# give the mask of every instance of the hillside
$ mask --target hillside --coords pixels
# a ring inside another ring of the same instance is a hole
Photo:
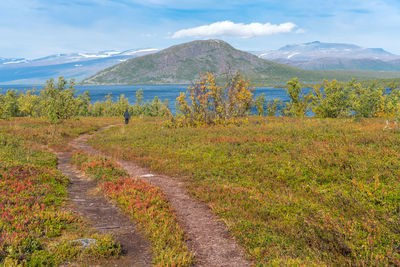
[[[272,61],[284,64],[290,66],[307,70],[359,70],[382,71],[400,71],[400,65],[399,60],[385,61],[377,59],[369,58],[342,58],[329,57],[325,58],[319,58],[308,60],[301,61],[286,59],[276,59]]]
[[[167,128],[163,121],[146,118],[138,118],[123,130],[116,128],[98,134],[89,142],[102,152],[129,161],[138,162],[158,173],[184,178],[190,193],[205,203],[228,225],[232,235],[238,240],[255,266],[356,266],[397,265],[400,261],[398,215],[400,188],[398,178],[400,174],[400,145],[397,131],[382,131],[384,120],[370,119],[359,121],[352,119],[328,119],[258,118],[254,117],[241,126],[211,127]]]
[[[262,52],[253,52],[261,58],[284,64],[293,67],[309,70],[361,70],[384,71],[400,71],[400,56],[393,54],[381,48],[364,48],[353,44],[331,43],[325,43],[316,41],[308,43],[291,45],[287,45],[277,50],[266,51]]]
[[[287,45],[277,50],[266,51],[257,53],[261,58],[272,60],[277,59],[289,59],[293,61],[300,61],[324,58],[348,58],[359,59],[370,58],[388,61],[400,58],[400,56],[395,55],[381,48],[365,48],[353,44],[335,43],[327,43],[316,41],[302,44]]]
[[[363,79],[370,78],[387,78],[400,77],[400,73],[393,73],[387,72],[383,73],[363,72],[318,72],[299,69],[260,58],[254,55],[234,48],[226,42],[218,40],[206,40],[204,41],[195,41],[170,47],[157,53],[131,59],[114,66],[106,69],[83,81],[83,83],[90,84],[182,84],[189,83],[198,78],[200,73],[211,72],[221,75],[229,69],[234,70],[239,70],[244,73],[254,84],[282,83],[294,77],[296,77],[305,82],[310,82],[319,81],[324,78],[332,79],[347,80],[353,78]]]
[[[17,58],[12,59],[6,58],[0,58],[0,84],[42,84],[47,80],[51,78],[56,78],[62,76],[68,79],[73,78],[79,81],[98,72],[108,67],[112,66],[128,59],[147,54],[152,53],[157,49],[144,49],[136,50],[135,49],[123,51],[103,51],[95,53],[83,53],[57,54],[35,59]]]

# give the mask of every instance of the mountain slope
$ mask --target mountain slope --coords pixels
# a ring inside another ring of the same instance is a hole
[[[218,40],[201,40],[173,46],[157,53],[131,59],[114,66],[106,69],[83,81],[88,84],[155,84],[188,83],[198,78],[200,73],[211,72],[221,75],[229,70],[239,70],[247,76],[254,84],[280,83],[296,77],[305,82],[310,82],[319,81],[324,78],[336,78],[340,80],[347,80],[353,77],[363,79],[367,78],[392,77],[400,77],[400,73],[344,72],[318,72],[299,69],[291,67],[278,63],[262,59],[252,54],[235,49],[226,42]]]
[[[131,58],[144,55],[155,52],[157,49],[141,49],[143,50],[111,51],[104,51],[96,53],[82,53],[60,54],[52,55],[45,57],[31,60],[22,58],[18,59],[10,59],[0,58],[0,83],[15,84],[32,84],[42,83],[51,78],[56,78],[63,75],[66,79],[73,78],[79,81],[107,67],[109,67]]]
[[[384,61],[379,59],[363,58],[342,58],[328,57],[326,58],[319,58],[308,60],[301,61],[297,60],[283,59],[276,59],[272,61],[284,64],[290,66],[307,70],[360,70],[383,71],[400,71],[400,60]]]
[[[400,71],[399,56],[386,51],[381,48],[365,48],[351,44],[329,43],[322,43],[317,41],[309,43],[292,45],[288,45],[276,50],[255,53],[261,58],[270,60],[291,66],[309,70],[362,70],[385,71]]]
[[[377,59],[386,61],[395,59],[400,57],[389,52],[381,48],[364,48],[353,44],[331,43],[325,43],[317,41],[308,43],[291,45],[287,45],[277,50],[267,51],[258,53],[260,57],[266,59],[289,59],[294,61],[298,60],[300,61],[321,58],[352,58],[356,59],[365,58]]]

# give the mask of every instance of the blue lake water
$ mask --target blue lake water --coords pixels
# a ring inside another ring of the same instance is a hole
[[[131,104],[133,104],[135,100],[137,90],[142,89],[143,91],[144,101],[151,101],[156,96],[163,101],[168,98],[169,102],[169,107],[173,112],[175,109],[175,102],[180,93],[181,92],[187,92],[187,85],[105,85],[91,86],[84,85],[82,86],[76,86],[76,90],[78,95],[88,90],[91,97],[91,101],[94,102],[104,100],[107,94],[111,93],[112,98],[116,101],[119,96],[123,94],[128,98]],[[266,87],[257,87],[255,91],[255,97],[263,93],[265,93],[267,100],[278,99],[285,101],[290,101],[284,89],[280,88]],[[28,90],[33,88],[42,89],[44,86],[14,85],[0,85],[0,93],[5,93],[7,89],[16,89],[20,91]]]

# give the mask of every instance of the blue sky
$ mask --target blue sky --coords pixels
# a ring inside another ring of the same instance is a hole
[[[130,0],[0,0],[0,57],[18,57],[35,58],[51,54],[81,51],[89,52],[112,49],[149,48],[163,48],[191,40],[215,38],[226,40],[237,48],[245,50],[267,50],[276,49],[287,44],[301,43],[315,41],[353,43],[365,47],[381,47],[391,52],[400,54],[400,0],[288,0],[243,1],[237,0],[220,0],[216,1],[206,0],[152,0],[148,1]]]

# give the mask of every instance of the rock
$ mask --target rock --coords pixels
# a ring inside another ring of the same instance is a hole
[[[97,243],[97,240],[95,239],[76,239],[78,240],[74,240],[69,243],[75,244],[78,243],[84,248],[87,248],[92,246],[93,245]]]

